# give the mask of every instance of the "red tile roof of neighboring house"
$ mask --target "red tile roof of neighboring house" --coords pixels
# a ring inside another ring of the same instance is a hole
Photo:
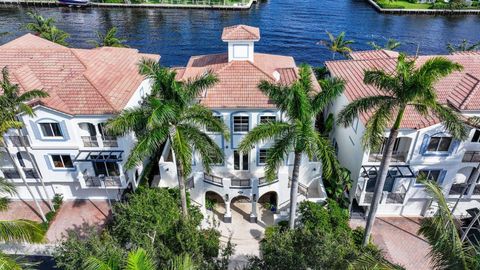
[[[234,61],[228,62],[228,54],[220,54],[196,56],[191,57],[186,67],[181,69],[177,69],[177,79],[182,80],[186,80],[200,76],[208,71],[212,71],[218,76],[219,82],[211,88],[205,91],[200,98],[200,102],[206,106],[212,108],[275,108],[275,105],[258,89],[258,85],[262,80],[289,85],[297,79],[297,67],[292,57],[267,54],[255,53],[253,62],[247,61]],[[314,86],[317,91],[320,89],[318,82],[314,79]]]
[[[222,38],[223,41],[244,40],[249,40],[258,41],[260,38],[260,32],[259,28],[245,25],[233,25],[235,26],[226,27],[223,29]]]
[[[435,86],[439,102],[450,105],[462,112],[476,110],[480,110],[480,53],[469,52],[441,56],[460,64],[465,68],[460,72],[455,72],[447,77],[440,80]],[[395,66],[397,61],[396,54],[386,51],[368,51],[366,52],[354,53],[353,60],[329,61],[325,62],[327,67],[333,76],[342,78],[346,80],[345,95],[349,101],[355,100],[363,97],[375,95],[383,93],[375,87],[363,83],[364,72],[367,70],[378,69],[382,69],[388,72],[394,72]],[[404,128],[411,128],[418,129],[430,126],[439,123],[439,119],[434,116],[423,117],[411,108],[407,108],[401,126]],[[418,56],[416,64],[420,66],[429,59],[436,56]],[[362,113],[360,118],[364,124],[368,120],[372,113]]]
[[[91,49],[73,49],[62,46],[30,34],[27,34],[10,42],[0,46],[0,68],[8,67],[13,81],[19,84],[21,90],[42,89],[49,93],[50,97],[35,102],[59,111],[75,115],[106,114],[118,112],[124,108],[144,79],[138,72],[137,64],[141,58],[149,58],[159,61],[160,55],[142,54],[135,49],[106,47]]]

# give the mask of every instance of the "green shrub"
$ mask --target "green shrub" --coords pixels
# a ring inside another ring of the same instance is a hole
[[[58,193],[55,193],[54,198],[53,196],[52,202],[54,206],[54,207],[57,211],[61,206],[63,203],[63,195]]]
[[[405,7],[401,5],[391,3],[383,2],[377,2],[377,3],[381,8],[392,9],[404,9]]]

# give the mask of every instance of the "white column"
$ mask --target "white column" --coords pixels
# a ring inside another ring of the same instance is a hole
[[[223,219],[225,223],[230,223],[232,222],[232,218],[230,206],[230,197],[229,200],[225,200],[225,212],[224,219]]]
[[[251,200],[251,204],[252,208],[250,216],[250,222],[252,223],[256,223],[257,221],[257,202],[256,202],[258,198],[257,194],[253,194]]]

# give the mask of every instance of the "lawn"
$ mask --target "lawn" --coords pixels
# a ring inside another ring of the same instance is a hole
[[[432,4],[426,3],[411,3],[407,1],[396,1],[382,0],[378,0],[377,3],[380,7],[388,9],[430,9],[432,6]]]

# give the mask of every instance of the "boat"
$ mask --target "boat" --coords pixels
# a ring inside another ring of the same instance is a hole
[[[63,5],[72,6],[86,6],[90,4],[89,0],[58,0],[59,4]]]

